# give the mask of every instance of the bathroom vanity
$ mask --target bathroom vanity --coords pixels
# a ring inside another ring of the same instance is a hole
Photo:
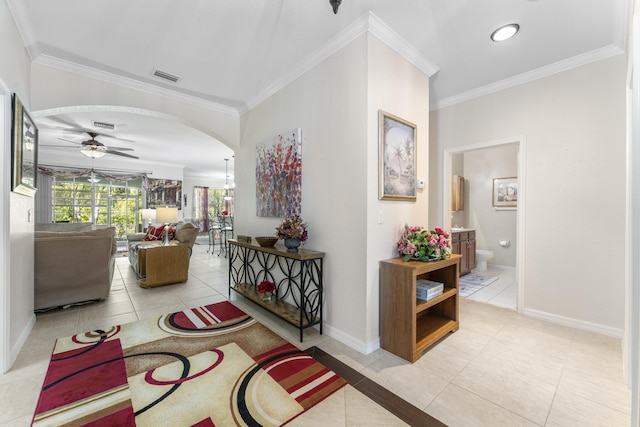
[[[461,255],[460,264],[460,276],[470,273],[472,269],[476,267],[476,234],[475,230],[467,230],[465,229],[461,231],[452,231],[451,235],[452,253]]]

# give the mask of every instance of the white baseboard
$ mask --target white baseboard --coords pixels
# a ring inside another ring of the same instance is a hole
[[[28,322],[23,329],[19,336],[18,340],[15,344],[10,350],[10,358],[8,366],[8,370],[13,365],[17,358],[20,352],[24,346],[36,322],[36,318],[35,314],[32,314]]]
[[[623,330],[621,329],[585,321],[575,319],[540,311],[531,309],[525,309],[522,312],[524,315],[557,324],[570,327],[577,329],[596,333],[615,338],[623,338]]]
[[[370,343],[366,343],[357,339],[350,335],[345,333],[342,331],[327,324],[323,324],[323,332],[327,335],[336,340],[365,355],[370,353],[380,348],[380,341],[379,337]]]

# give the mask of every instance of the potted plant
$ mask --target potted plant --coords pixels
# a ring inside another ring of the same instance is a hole
[[[434,230],[426,230],[419,226],[411,226],[405,225],[405,229],[401,237],[397,243],[397,248],[404,261],[414,260],[427,261],[434,261],[449,258],[451,253],[450,233],[437,226]]]
[[[277,228],[276,226],[277,237],[284,240],[284,243],[287,248],[287,252],[297,252],[300,244],[307,240],[308,234],[307,229],[307,225],[299,215],[293,215],[295,216],[285,218]]]

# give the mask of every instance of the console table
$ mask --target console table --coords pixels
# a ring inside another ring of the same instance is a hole
[[[317,324],[322,335],[323,289],[323,263],[324,253],[302,249],[297,252],[287,252],[285,246],[263,247],[256,244],[242,242],[229,238],[229,295],[234,291],[298,328],[300,332],[300,341],[303,342],[303,330]],[[263,301],[256,287],[263,281],[270,281],[276,285],[271,301]]]

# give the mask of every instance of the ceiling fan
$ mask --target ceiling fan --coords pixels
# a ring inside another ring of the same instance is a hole
[[[82,133],[87,134],[92,138],[81,142],[77,142],[61,138],[57,138],[60,140],[81,146],[80,152],[88,157],[97,158],[104,156],[106,154],[112,154],[135,159],[139,159],[139,157],[129,154],[121,152],[124,151],[135,151],[131,148],[123,147],[108,147],[95,139],[97,136],[101,136],[101,134],[94,132],[87,131]],[[59,146],[55,146],[53,147],[66,148],[71,148],[73,147]]]

